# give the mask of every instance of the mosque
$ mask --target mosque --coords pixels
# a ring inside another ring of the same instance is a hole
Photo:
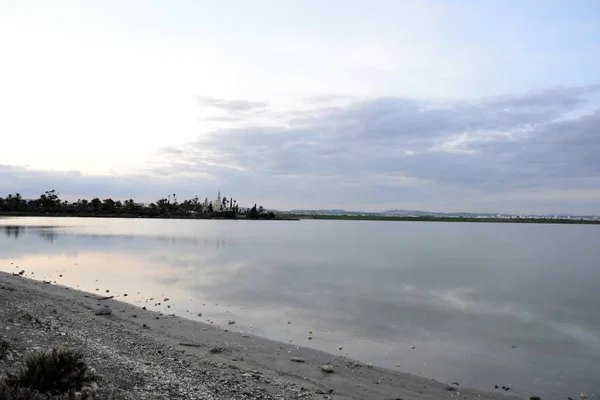
[[[221,211],[221,209],[223,206],[223,205],[220,192],[219,190],[217,199],[211,202],[213,210],[216,211]]]

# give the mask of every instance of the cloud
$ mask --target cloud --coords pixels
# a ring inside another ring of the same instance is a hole
[[[255,101],[235,100],[229,100],[205,96],[196,96],[197,101],[200,106],[223,110],[224,111],[234,111],[238,112],[243,111],[249,111],[257,109],[261,109],[267,107],[267,103]]]
[[[274,182],[282,193],[304,191],[307,199],[317,190],[328,201],[336,196],[352,196],[352,201],[360,204],[376,191],[378,202],[406,201],[431,203],[431,196],[451,198],[467,193],[484,196],[491,193],[502,196],[511,191],[536,188],[559,189],[589,188],[600,182],[600,140],[597,128],[600,124],[600,109],[582,114],[581,109],[591,106],[590,96],[600,92],[600,84],[578,87],[556,88],[517,95],[485,98],[476,101],[434,102],[392,97],[350,101],[332,105],[336,98],[323,98],[316,106],[280,113],[267,124],[217,129],[181,146],[164,149],[164,153],[173,153],[178,162],[184,161],[204,172],[214,171],[218,177],[237,175],[264,189]],[[173,174],[180,173],[177,164],[173,163],[168,169]]]
[[[39,181],[54,180],[76,190],[74,181],[87,188],[100,187],[104,192],[135,193],[154,199],[161,193],[199,192],[202,197],[220,189],[235,192],[239,198],[277,208],[337,208],[378,210],[388,208],[413,208],[446,211],[535,212],[567,212],[600,213],[600,194],[597,190],[600,179],[600,107],[592,99],[600,90],[600,85],[554,88],[542,91],[465,101],[437,102],[391,97],[364,99],[325,97],[288,109],[276,109],[264,103],[203,98],[204,104],[219,107],[225,116],[218,128],[198,135],[195,139],[179,145],[162,148],[139,176],[117,178],[35,174]],[[0,171],[0,183],[13,179]],[[30,188],[30,178],[21,178],[20,184]],[[228,125],[228,116],[241,122]]]

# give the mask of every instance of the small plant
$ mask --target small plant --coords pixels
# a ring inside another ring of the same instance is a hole
[[[223,353],[228,350],[229,350],[229,347],[227,343],[225,342],[221,343],[219,343],[210,349],[210,353],[213,354],[219,354]]]
[[[18,386],[12,386],[7,384],[4,380],[0,379],[0,400],[93,400],[91,399],[100,400],[104,398],[96,397],[85,392],[81,393],[81,395],[77,396],[73,390],[68,393],[55,395],[47,394],[42,394],[36,391]],[[114,400],[116,399],[110,398],[106,400]]]
[[[96,377],[88,368],[80,351],[69,349],[55,348],[51,350],[40,350],[29,353],[26,360],[26,368],[22,370],[19,376],[10,379],[6,382],[10,386],[25,388],[42,393],[59,394],[75,390],[79,391],[85,385],[96,381]]]
[[[9,342],[3,339],[1,340],[0,341],[0,360],[4,359],[8,353],[10,346]]]

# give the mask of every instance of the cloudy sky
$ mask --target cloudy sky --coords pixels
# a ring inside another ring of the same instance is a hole
[[[0,195],[18,191],[30,198],[47,189],[57,189],[64,198],[95,197],[132,198],[148,202],[175,192],[180,199],[195,195],[215,197],[218,189],[242,203],[258,203],[270,208],[334,208],[377,210],[397,208],[452,211],[600,213],[600,3],[596,0],[422,0],[284,0],[160,1],[142,0],[66,1],[0,0]]]

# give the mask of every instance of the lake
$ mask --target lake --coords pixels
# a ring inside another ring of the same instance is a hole
[[[102,294],[108,290],[124,301],[225,327],[231,319],[234,329],[350,357],[400,371],[492,391],[495,385],[511,385],[519,396],[531,391],[546,398],[576,397],[580,391],[599,392],[600,339],[600,226],[426,222],[173,220],[149,219],[38,218],[0,218],[0,270],[10,272],[27,271],[27,275]]]

